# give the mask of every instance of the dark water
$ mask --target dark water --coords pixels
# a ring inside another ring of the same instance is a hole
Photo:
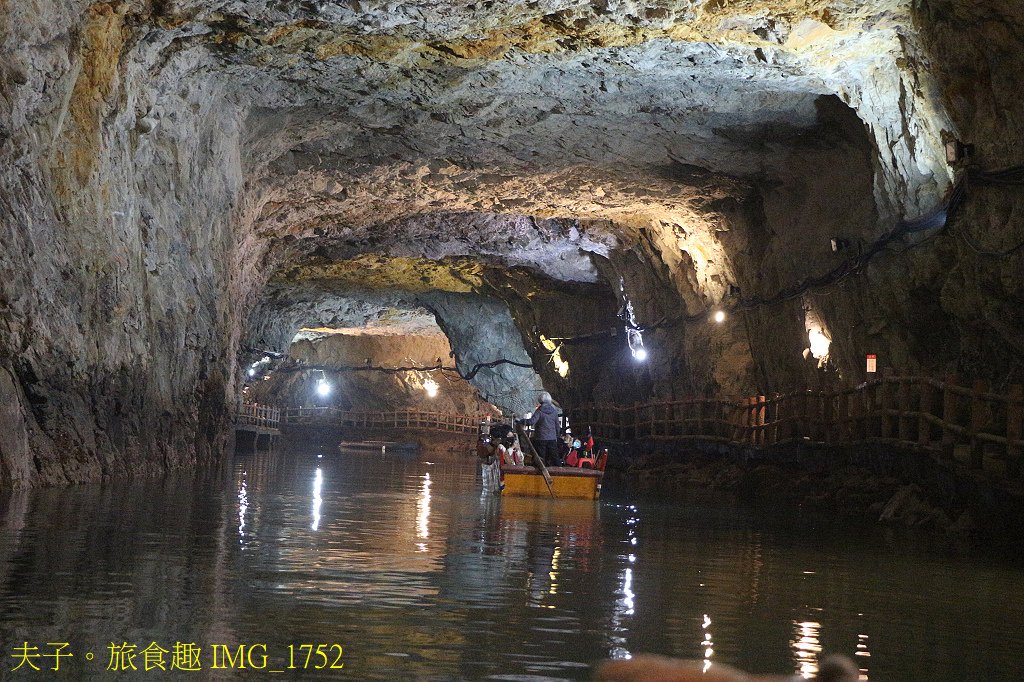
[[[223,473],[0,495],[0,678],[15,680],[203,680],[207,679],[532,680],[589,679],[594,661],[653,651],[735,665],[757,672],[811,673],[822,651],[853,654],[870,681],[1024,680],[1024,567],[985,558],[951,558],[889,539],[882,530],[831,526],[803,519],[772,520],[723,498],[695,498],[671,503],[624,499],[609,485],[600,504],[482,497],[473,459],[428,462],[422,457],[309,448],[286,453],[237,456]],[[176,649],[181,667],[199,667],[197,671],[170,670]]]

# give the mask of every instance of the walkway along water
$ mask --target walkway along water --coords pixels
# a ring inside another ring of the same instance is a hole
[[[972,388],[961,387],[955,377],[886,376],[851,388],[829,391],[805,390],[782,395],[758,396],[738,400],[716,399],[692,399],[629,405],[583,405],[567,411],[572,423],[589,425],[597,437],[634,441],[643,439],[716,442],[739,446],[771,446],[789,443],[848,444],[879,441],[923,448],[945,460],[1007,480],[1020,480],[1023,451],[1024,391],[1020,385],[1010,386],[1006,394],[992,393],[986,381],[975,381]]]

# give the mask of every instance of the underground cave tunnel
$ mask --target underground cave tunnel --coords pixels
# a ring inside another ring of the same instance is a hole
[[[1024,367],[1021,100],[1023,14],[1015,4],[990,0],[501,0],[485,2],[342,0],[0,0],[0,572],[2,680],[45,665],[70,678],[176,679],[184,667],[246,680],[300,667],[309,679],[585,679],[600,660],[651,652],[813,679],[825,653],[847,654],[866,680],[1019,679],[1024,613],[1019,552]],[[475,434],[479,421],[508,425],[539,405],[547,391],[576,435],[610,451],[599,501],[533,499],[485,493]],[[432,412],[473,426],[464,433],[301,422],[309,414]],[[231,446],[258,407],[277,440],[272,450]],[[411,451],[340,450],[340,442],[415,442]]]

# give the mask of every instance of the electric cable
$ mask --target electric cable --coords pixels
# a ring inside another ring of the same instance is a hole
[[[984,171],[972,168],[968,170],[967,177],[970,182],[980,185],[996,185],[1019,186],[1024,185],[1024,164],[998,171]],[[971,236],[963,226],[958,224],[954,232],[972,251],[981,256],[995,258],[1007,258],[1024,249],[1024,239],[1009,249],[1001,251],[984,248]]]
[[[943,206],[916,218],[900,220],[894,229],[886,233],[824,274],[806,279],[794,285],[782,289],[770,296],[757,296],[739,300],[730,306],[721,306],[718,310],[731,313],[752,310],[801,297],[809,291],[829,287],[864,271],[876,256],[891,250],[902,238],[912,234],[952,227],[956,222],[952,219],[966,201],[969,184],[1019,186],[1024,184],[1024,164],[995,171],[985,171],[971,167],[954,183]],[[993,251],[982,248],[959,226],[956,230],[950,229],[950,233],[955,234],[980,255],[1001,258],[1011,256],[1024,248],[1024,241],[1005,251]],[[710,311],[703,310],[690,315],[672,318],[664,318],[640,330],[644,332],[708,319]],[[574,337],[554,338],[551,340],[566,344],[585,343],[616,335],[618,329],[600,331]],[[906,251],[934,241],[937,234],[907,246]]]
[[[1024,164],[995,171],[985,171],[971,167],[954,183],[943,206],[916,218],[899,221],[894,229],[884,234],[853,256],[846,259],[830,271],[782,289],[770,296],[741,299],[732,305],[719,307],[724,312],[740,312],[768,306],[801,297],[809,291],[829,287],[864,271],[875,257],[890,250],[894,243],[911,234],[941,229],[955,224],[954,217],[966,199],[969,184],[1019,186],[1024,185]],[[456,367],[416,367],[400,368],[362,367],[322,368],[331,371],[379,371],[390,372],[439,370],[458,373],[463,379],[470,380],[482,369],[506,364],[535,370],[534,365],[503,359],[476,364],[468,374],[464,374]],[[671,327],[706,319],[710,311],[705,310],[684,317],[664,318],[645,328],[627,325],[624,334],[628,337],[631,330],[642,332]],[[979,255],[1000,258],[1008,257],[1024,249],[1024,241],[1005,251],[993,251],[982,248],[961,228],[949,231],[958,236]],[[550,341],[569,345],[602,340],[618,334],[618,327],[572,337],[555,337]],[[244,347],[243,350],[275,358],[284,358],[287,354]],[[932,242],[937,234],[907,246],[905,251]],[[320,368],[309,366],[302,366],[283,370],[294,371]]]
[[[469,381],[473,379],[480,370],[491,368],[504,364],[530,369],[534,369],[534,365],[506,359],[501,359],[493,361],[475,364],[469,372],[464,374],[457,367],[451,366],[446,367],[441,364],[430,366],[385,367],[367,365],[334,367],[323,365],[298,365],[278,368],[273,371],[280,373],[287,373],[307,371],[320,371],[337,373],[344,372],[363,372],[370,371],[394,374],[413,371],[438,371],[456,373],[463,379]]]

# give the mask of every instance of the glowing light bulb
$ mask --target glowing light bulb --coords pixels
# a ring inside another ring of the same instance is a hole
[[[423,385],[429,397],[436,397],[438,390],[438,384],[429,378],[425,380]]]
[[[640,348],[635,352],[634,356],[637,361],[644,361],[647,357],[647,352],[644,348]]]
[[[808,335],[811,354],[816,358],[820,359],[829,355],[830,340],[820,329],[811,329]]]
[[[255,375],[255,369],[251,367],[248,370],[248,376],[252,377],[253,376]]]
[[[719,323],[723,322],[725,318],[725,314],[724,311],[717,311],[714,316],[714,318],[715,322]]]
[[[319,384],[317,389],[319,394],[322,396],[326,396],[329,395],[331,389],[329,384],[322,380]]]

